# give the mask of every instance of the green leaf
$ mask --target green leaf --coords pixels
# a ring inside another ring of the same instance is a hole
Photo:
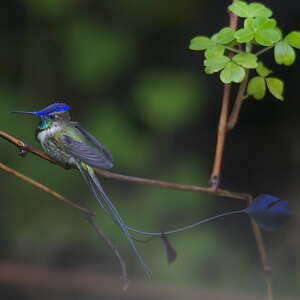
[[[217,56],[222,56],[224,55],[225,47],[226,46],[221,45],[217,45],[208,49],[204,52],[205,58],[210,59],[208,58],[213,58]]]
[[[283,95],[284,86],[284,82],[281,80],[277,78],[269,77],[270,78],[266,78],[266,80],[267,86],[271,94],[276,98],[282,101],[284,100]]]
[[[254,19],[251,25],[254,30],[257,31],[265,29],[273,29],[275,28],[277,23],[275,19],[272,18],[272,19],[264,17],[258,17]]]
[[[258,3],[252,3],[250,4],[249,5],[249,12],[248,12],[250,17],[271,17],[272,15],[272,11],[266,7],[262,4]]]
[[[274,57],[277,64],[283,64],[287,66],[293,64],[296,58],[296,54],[294,49],[285,41],[280,41],[282,42],[277,43],[274,50]]]
[[[209,57],[208,59],[204,60],[205,70],[206,73],[211,74],[219,71],[223,69],[230,60],[227,56],[222,55],[222,56]]]
[[[265,80],[265,79],[259,76],[255,76],[257,77],[253,77],[249,82],[247,88],[247,94],[253,96],[255,99],[260,100],[264,97],[266,89]]]
[[[257,56],[251,53],[239,53],[234,56],[233,56],[232,60],[238,64],[244,67],[249,69],[252,68],[256,68],[257,66]]]
[[[282,37],[281,31],[276,26],[276,21],[275,19],[271,19],[264,17],[258,17],[254,19],[251,25],[253,29],[255,32],[255,41],[259,44],[263,46],[270,46],[281,39]]]
[[[284,40],[291,46],[296,47],[294,48],[300,49],[300,32],[298,31],[293,31],[291,32],[286,36]]]
[[[229,43],[233,41],[234,39],[234,31],[229,27],[225,27],[212,37],[212,40],[215,42],[219,44],[224,44],[224,45]]]
[[[234,33],[234,36],[237,41],[237,42],[241,43],[245,43],[251,41],[254,37],[254,33],[252,29],[250,28],[242,28]]]
[[[245,69],[240,66],[239,66],[233,62],[229,62],[225,67],[220,74],[220,78],[223,83],[225,83],[236,82],[236,83],[240,82],[244,79],[245,75]]]
[[[258,62],[258,67],[257,65],[256,71],[261,77],[265,77],[272,73],[272,70],[271,70],[264,66],[265,65],[261,62]]]
[[[270,46],[272,45],[281,39],[282,36],[280,30],[276,29],[278,28],[271,29],[273,28],[267,28],[269,29],[264,29],[260,30],[255,33],[255,41],[259,44],[263,46]]]
[[[250,17],[250,10],[249,6],[246,2],[242,1],[237,1],[232,4],[228,6],[229,11],[230,11],[236,15],[240,17],[244,17],[245,18]]]
[[[189,49],[192,50],[204,50],[212,47],[215,46],[215,42],[214,42],[210,39],[208,37],[202,36],[196,36],[198,37],[194,37],[190,42]]]

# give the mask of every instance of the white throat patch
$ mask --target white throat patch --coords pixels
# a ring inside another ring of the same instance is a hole
[[[55,123],[51,125],[49,129],[44,129],[46,130],[41,131],[37,134],[37,138],[43,145],[43,142],[54,135],[60,130],[60,126],[59,126]]]

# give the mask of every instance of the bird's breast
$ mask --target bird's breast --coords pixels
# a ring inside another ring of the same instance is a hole
[[[48,138],[52,137],[56,134],[61,130],[60,126],[53,124],[50,128],[39,131],[36,136],[39,141],[43,144]]]
[[[42,146],[45,152],[54,159],[67,164],[72,165],[76,163],[75,159],[61,148],[59,147],[49,139],[56,136],[60,134],[63,128],[62,127],[55,124],[53,124],[50,128],[40,131],[36,134],[36,138],[38,139]]]

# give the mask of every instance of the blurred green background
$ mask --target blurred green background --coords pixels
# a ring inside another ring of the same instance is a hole
[[[189,39],[200,34],[210,35],[228,23],[226,7],[231,1],[183,0],[170,1],[142,0],[83,1],[79,0],[29,0],[25,1],[6,1],[0,12],[1,33],[0,96],[0,129],[40,149],[33,136],[37,121],[33,116],[10,115],[9,110],[37,110],[55,101],[62,101],[70,104],[72,117],[102,141],[113,153],[115,167],[113,171],[129,175],[153,178],[187,184],[207,185],[213,159],[222,87],[217,77],[204,75],[201,65],[201,54],[188,50]],[[119,248],[128,265],[130,280],[139,278],[155,290],[158,286],[168,286],[172,289],[208,291],[206,299],[215,299],[210,293],[219,292],[221,299],[241,299],[248,294],[253,300],[264,295],[265,287],[259,259],[249,220],[244,216],[234,216],[170,238],[178,253],[177,261],[168,267],[160,240],[140,245],[143,256],[154,272],[150,281],[145,278],[128,244],[111,220],[105,216],[92,197],[79,173],[73,170],[67,171],[31,155],[21,159],[16,148],[2,139],[0,149],[0,161],[42,183],[78,203],[98,212],[97,222]],[[100,241],[79,212],[16,178],[1,171],[0,262],[18,262],[25,265],[72,270],[82,269],[118,279],[120,275],[119,266],[109,249]],[[291,68],[274,67],[275,74],[286,81],[285,101],[281,103],[269,96],[261,102],[250,98],[243,107],[237,128],[228,135],[224,158],[222,187],[238,192],[269,193],[289,200],[292,209],[299,211],[299,174],[300,161],[299,84],[299,58]],[[221,212],[243,208],[244,202],[190,192],[183,192],[102,179],[104,188],[128,224],[144,230],[156,231],[172,229]],[[298,221],[293,219],[290,225],[279,232],[264,234],[274,276],[274,290],[279,299],[298,299],[299,293],[300,267]],[[272,8],[281,28],[286,32],[300,28],[300,3],[292,1],[286,2],[283,11],[281,0],[263,2]],[[40,299],[42,289],[5,283],[0,281],[0,299]],[[98,299],[88,293],[80,296],[74,292],[58,292],[44,294],[42,299]],[[126,299],[126,293],[115,297],[113,293],[105,295],[106,299]],[[271,53],[266,55],[267,66],[273,67]],[[144,299],[163,299],[158,292],[156,296],[145,295]],[[119,285],[111,285],[111,290],[120,289]]]

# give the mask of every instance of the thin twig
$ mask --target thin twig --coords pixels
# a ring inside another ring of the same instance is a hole
[[[192,185],[182,184],[177,184],[169,182],[151,179],[148,179],[120,174],[111,172],[104,170],[95,169],[96,173],[104,177],[116,180],[125,181],[131,182],[139,184],[149,185],[172,189],[188,191],[201,192],[215,195],[225,197],[239,199],[244,200],[248,200],[250,195],[246,193],[237,193],[222,189],[216,189],[209,187],[205,187]],[[0,137],[2,137],[11,143],[22,149],[26,151],[34,154],[41,158],[49,161],[61,167],[67,168],[62,164],[57,162],[51,158],[43,152],[37,150],[30,145],[26,145],[20,140],[12,136],[5,132],[0,131]],[[72,169],[72,166],[68,167]]]
[[[240,112],[241,107],[243,102],[247,97],[247,95],[245,95],[245,91],[247,86],[249,75],[249,69],[246,69],[246,72],[244,80],[240,83],[236,99],[233,106],[231,113],[228,119],[227,128],[229,130],[233,129],[237,122]]]
[[[132,183],[147,185],[156,186],[164,188],[186,191],[202,192],[219,196],[231,198],[243,200],[247,201],[250,195],[246,193],[238,193],[222,189],[215,189],[211,187],[206,187],[184,184],[179,184],[163,181],[151,179],[142,178],[138,177],[124,175],[103,170],[95,169],[95,172],[100,175],[107,178],[123,181],[134,182]]]
[[[219,185],[220,181],[220,175],[221,169],[225,142],[227,127],[227,119],[230,94],[231,85],[229,84],[225,84],[224,88],[222,104],[219,122],[218,128],[217,143],[215,153],[214,163],[212,171],[210,178],[210,182],[212,186],[213,189],[217,189]]]
[[[270,268],[267,252],[264,243],[261,230],[255,222],[251,219],[252,225],[253,230],[259,254],[261,259],[261,263],[264,274],[266,284],[267,288],[267,292],[268,300],[273,300],[273,294],[272,279],[271,266]]]
[[[0,137],[4,138],[4,139],[18,147],[21,151],[23,151],[25,152],[20,155],[23,156],[28,152],[32,153],[50,162],[60,166],[66,169],[71,168],[65,164],[61,163],[60,162],[53,159],[44,152],[41,151],[36,149],[31,146],[26,144],[22,141],[12,136],[6,132],[0,130]]]
[[[221,109],[219,121],[217,137],[217,143],[215,153],[214,162],[210,179],[210,183],[212,186],[212,188],[218,188],[220,181],[220,176],[223,156],[227,127],[228,107],[229,107],[231,84],[225,84],[223,91],[223,96]],[[238,17],[231,13],[229,13],[230,17],[230,26],[234,31],[237,29],[238,21]],[[235,2],[236,0],[231,1]]]
[[[118,250],[113,244],[110,240],[105,234],[97,225],[92,216],[88,215],[86,215],[86,219],[89,223],[94,229],[97,234],[100,238],[100,239],[104,240],[107,245],[111,248],[118,260],[120,264],[122,273],[123,285],[123,290],[127,290],[129,284],[128,280],[126,263],[125,262],[120,254]]]
[[[97,215],[93,212],[87,209],[82,207],[68,199],[56,192],[42,184],[34,180],[15,170],[7,166],[0,162],[0,168],[6,172],[11,174],[28,183],[40,189],[54,197],[64,202],[70,206],[79,210],[83,213],[87,215],[93,216]]]

